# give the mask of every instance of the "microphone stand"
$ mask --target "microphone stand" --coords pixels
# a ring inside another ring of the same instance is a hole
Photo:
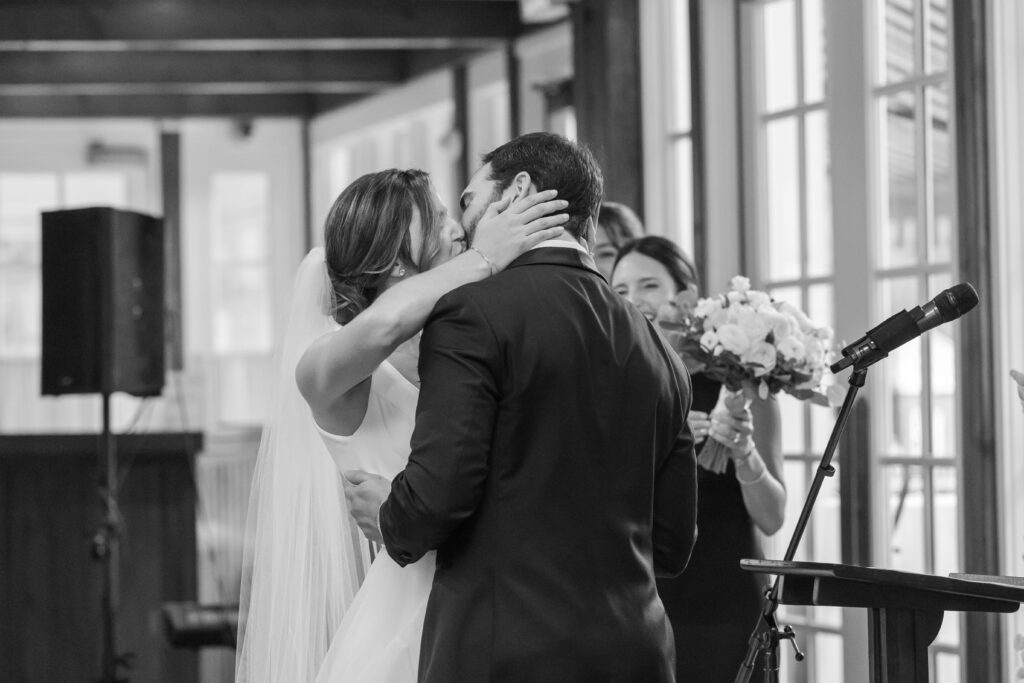
[[[797,645],[792,627],[787,625],[780,630],[776,617],[779,600],[780,579],[777,575],[772,585],[766,592],[762,612],[748,641],[748,650],[733,683],[748,683],[759,661],[764,683],[777,683],[779,670],[778,649],[780,640],[788,640],[794,649],[797,662],[805,658]],[[811,511],[825,478],[836,474],[831,461],[842,433],[845,428],[859,389],[865,385],[868,363],[863,366],[855,365],[849,380],[849,388],[790,540],[783,561],[792,561],[809,519]]]

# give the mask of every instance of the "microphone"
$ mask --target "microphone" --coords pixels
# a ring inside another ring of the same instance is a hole
[[[857,369],[863,369],[888,356],[889,352],[941,324],[958,318],[974,308],[979,300],[977,292],[971,284],[964,282],[943,291],[928,302],[909,311],[902,310],[866,333],[863,337],[842,350],[843,358],[830,366],[831,372],[835,374],[852,365]]]

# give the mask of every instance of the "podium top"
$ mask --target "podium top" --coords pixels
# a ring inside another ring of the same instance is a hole
[[[982,598],[1019,603],[1024,602],[1024,587],[994,582],[996,576],[989,580],[972,580],[899,571],[895,570],[826,563],[743,559],[740,563],[744,570],[783,576],[823,578],[837,579],[848,582],[858,582],[896,588],[911,589],[971,598]]]

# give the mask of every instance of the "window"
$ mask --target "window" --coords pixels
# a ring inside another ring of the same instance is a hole
[[[645,148],[645,203],[646,227],[649,233],[664,235],[675,241],[689,254],[695,254],[694,232],[695,212],[694,149],[695,145],[693,85],[691,81],[691,0],[653,0],[650,4],[642,3],[641,12],[643,79],[643,91],[653,95],[645,95],[643,116]]]
[[[744,4],[740,48],[746,80],[743,84],[746,180],[745,245],[748,263],[757,283],[803,307],[812,318],[836,325],[834,310],[879,321],[897,310],[914,307],[953,283],[955,236],[948,4],[945,0],[877,0],[865,7],[837,0],[760,0]],[[877,492],[870,502],[875,522],[873,564],[914,572],[944,574],[961,567],[955,326],[940,327],[897,350],[888,360],[873,367],[868,383],[872,465]],[[787,528],[794,522],[834,421],[831,413],[783,399],[787,487],[791,494]],[[799,625],[808,654],[806,667],[781,659],[789,680],[834,681],[840,673],[834,664],[842,659],[844,625],[839,610],[786,609],[783,619]],[[839,561],[840,514],[837,482],[827,478],[797,559]],[[949,617],[931,650],[936,680],[960,681],[959,621]],[[862,29],[829,32],[833,45],[825,42],[826,21]],[[850,218],[851,197],[867,209]]]
[[[955,240],[949,20],[948,0],[875,0],[874,9],[876,44],[872,93],[877,139],[874,174],[877,181],[877,206],[873,283],[880,313],[912,308],[953,284]],[[894,352],[888,361],[872,369],[873,431],[882,499],[876,556],[884,567],[943,576],[960,568],[959,456],[956,399],[956,326],[940,326]],[[960,681],[960,620],[949,615],[931,649],[937,681]]]
[[[834,326],[834,266],[828,119],[825,99],[824,0],[772,0],[748,5],[743,9],[742,62],[745,69],[744,116],[748,137],[743,141],[747,180],[754,188],[746,215],[745,238],[749,254],[747,266],[758,286],[804,310],[816,323]],[[783,558],[832,427],[833,412],[780,394],[785,480],[788,493],[785,526],[765,544],[766,557]],[[786,680],[843,681],[842,611],[837,607],[780,607],[780,621],[797,626],[799,641],[807,656],[806,664],[798,664],[784,651],[779,654]],[[797,560],[840,562],[840,512],[838,484],[834,478],[826,478],[795,556]]]

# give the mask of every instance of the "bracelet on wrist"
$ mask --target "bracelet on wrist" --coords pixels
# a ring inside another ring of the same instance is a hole
[[[761,461],[761,471],[752,479],[747,480],[740,476],[740,468],[737,461],[735,467],[735,476],[738,482],[742,485],[754,485],[759,483],[768,476],[768,467],[754,447],[742,461],[745,469],[752,469],[751,465],[757,460]]]
[[[495,275],[498,271],[496,264],[485,254],[481,250],[474,246],[470,246],[469,249],[479,255],[488,267],[491,275]]]

